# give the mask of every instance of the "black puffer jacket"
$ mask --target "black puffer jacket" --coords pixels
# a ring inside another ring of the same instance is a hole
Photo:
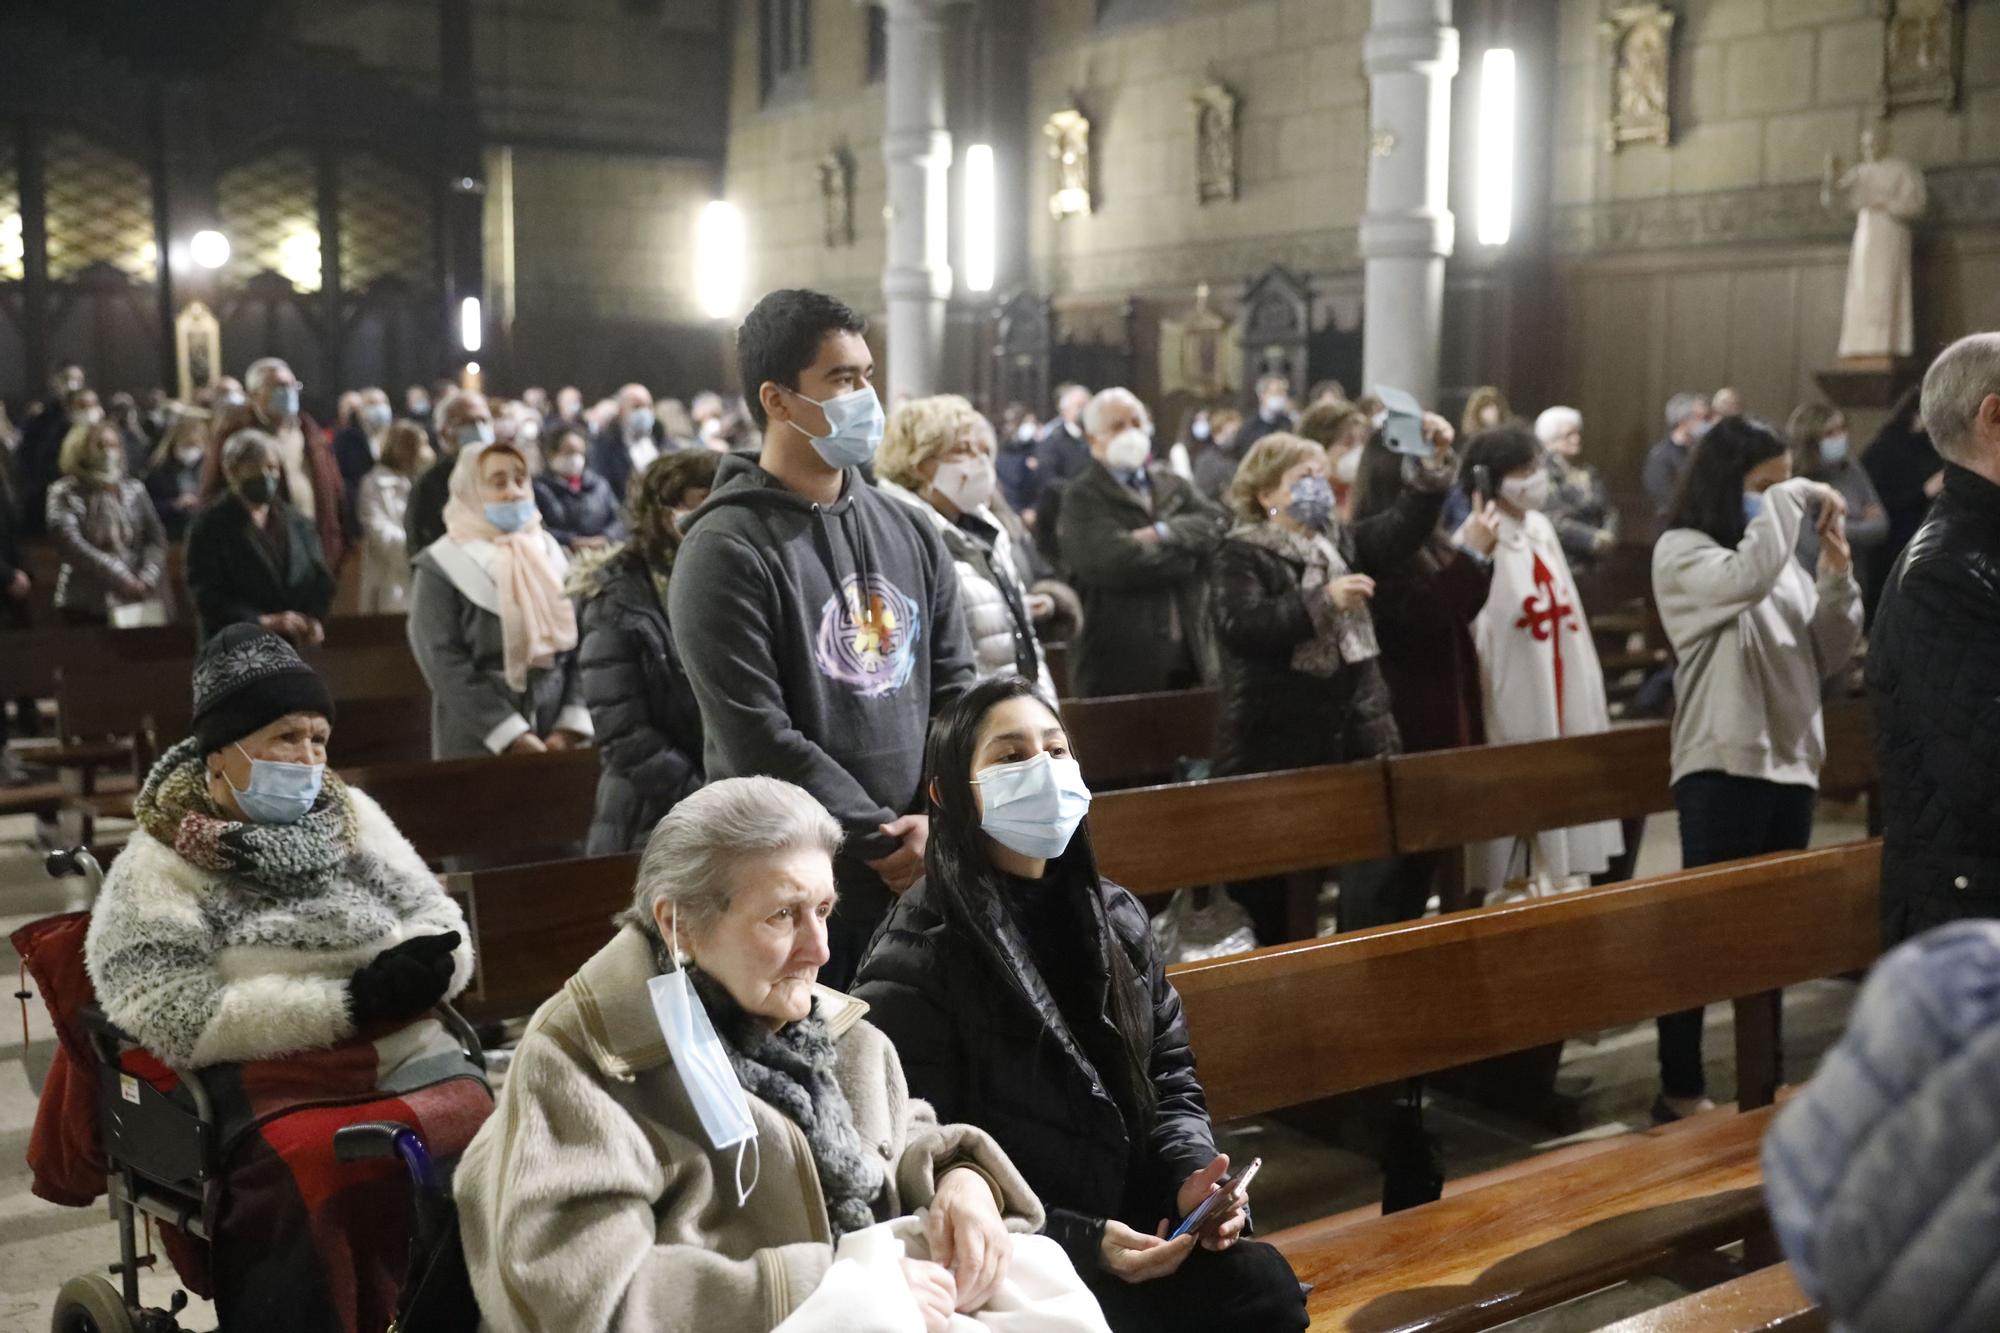
[[[602,765],[587,851],[594,855],[637,849],[671,806],[701,786],[702,725],[698,706],[682,669],[665,612],[642,560],[628,549],[596,572],[596,584],[582,605],[580,663],[582,693],[591,716]]]
[[[1957,465],[1947,465],[1943,493],[1890,574],[1871,636],[1867,675],[1874,706],[1885,827],[1881,898],[1885,948],[1944,922],[1963,917],[2000,917],[2000,487]]]
[[[551,473],[538,474],[533,483],[534,496],[545,527],[563,548],[572,550],[578,538],[603,537],[612,541],[622,540],[625,534],[618,498],[605,478],[586,470],[574,489],[567,479]]]
[[[1178,996],[1168,981],[1143,909],[1127,890],[1099,879],[1081,837],[1048,873],[1095,884],[1112,931],[1150,999],[1153,1119],[1137,1139],[1106,1077],[1084,1053],[1108,1027],[1109,954],[1095,912],[1076,911],[1087,942],[1078,952],[1100,964],[1074,982],[1074,993],[1095,997],[1087,1013],[1063,1013],[1033,961],[1027,941],[996,893],[968,905],[947,901],[926,878],[896,903],[864,957],[851,992],[871,1005],[869,1020],[892,1038],[913,1094],[931,1103],[942,1123],[970,1123],[992,1134],[1048,1209],[1047,1231],[1080,1267],[1095,1268],[1105,1218],[1115,1218],[1149,1235],[1162,1218],[1176,1216],[1175,1193],[1188,1176],[1210,1162],[1217,1151]]]
[[[1314,636],[1315,627],[1301,588],[1304,566],[1236,534],[1223,541],[1211,582],[1210,610],[1221,661],[1221,700],[1214,771],[1220,777],[1342,762],[1398,753],[1401,747],[1379,658],[1344,666],[1325,678],[1293,669],[1293,650]],[[1377,576],[1415,560],[1436,526],[1445,493],[1410,485],[1391,509],[1359,523],[1338,525],[1331,538],[1353,573]]]

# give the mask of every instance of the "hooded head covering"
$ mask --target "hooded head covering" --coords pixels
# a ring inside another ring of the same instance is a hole
[[[514,533],[503,532],[487,520],[479,493],[480,464],[486,455],[502,451],[527,463],[526,455],[509,443],[461,449],[449,478],[450,497],[443,512],[447,535],[443,540],[463,548],[491,573],[502,626],[505,678],[511,689],[525,690],[529,669],[551,667],[557,654],[576,648],[578,640],[574,611],[562,588],[565,563],[559,549],[543,531],[538,513]]]
[[[1804,1290],[1824,1305],[1836,1328],[1854,1333],[2000,1329],[2000,922],[1967,920],[1928,933],[1889,953],[1866,982],[1845,1032],[1810,1083],[1777,1118],[1762,1148],[1766,1189],[1773,1226]]]

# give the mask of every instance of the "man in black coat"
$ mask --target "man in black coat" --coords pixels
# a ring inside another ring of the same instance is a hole
[[[642,385],[631,383],[620,388],[618,395],[619,414],[590,442],[589,461],[591,470],[607,482],[619,504],[624,502],[632,479],[671,446],[655,411],[652,393]]]
[[[1964,917],[2000,917],[2000,332],[1963,338],[1942,353],[1924,377],[1921,404],[1923,424],[1945,465],[1942,493],[1889,575],[1871,638],[1867,675],[1875,710],[1884,820],[1881,906],[1885,948],[1943,922]]]
[[[1035,466],[1025,491],[1027,508],[1038,508],[1042,491],[1061,485],[1088,470],[1093,459],[1082,423],[1083,412],[1091,397],[1089,389],[1075,384],[1063,384],[1057,391],[1058,416],[1046,425],[1035,443]]]
[[[1256,442],[1268,434],[1296,431],[1297,419],[1291,410],[1290,383],[1286,375],[1268,374],[1258,380],[1256,388],[1258,399],[1253,414],[1243,422],[1232,442],[1235,457],[1242,458]]]

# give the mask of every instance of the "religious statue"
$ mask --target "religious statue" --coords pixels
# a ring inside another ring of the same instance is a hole
[[[1669,92],[1671,85],[1671,35],[1677,16],[1656,0],[1645,3],[1626,5],[1612,11],[1600,28],[1610,50],[1611,87],[1607,129],[1607,148],[1614,152],[1627,143],[1655,143],[1665,147],[1671,140],[1671,118]]]
[[[1056,112],[1043,127],[1049,142],[1049,155],[1056,165],[1056,187],[1049,200],[1051,214],[1059,220],[1066,217],[1091,214],[1092,208],[1090,145],[1090,121],[1080,110],[1073,108]]]
[[[1238,194],[1236,127],[1237,96],[1226,86],[1217,81],[1199,91],[1191,98],[1196,120],[1196,192],[1198,205],[1236,199]]]
[[[852,155],[843,144],[830,152],[817,164],[823,216],[823,240],[826,248],[831,249],[854,245],[856,238],[854,203],[855,162]]]
[[[1179,392],[1205,401],[1219,400],[1234,392],[1233,374],[1236,339],[1230,323],[1211,308],[1209,284],[1203,283],[1196,287],[1194,308],[1184,317],[1163,317],[1160,322],[1160,368],[1162,393],[1171,396]]]
[[[1961,44],[1962,0],[1893,0],[1885,6],[1883,79],[1880,96],[1884,116],[1900,107],[1942,102],[1948,110],[1956,106],[1959,91],[1958,54]]]
[[[1924,211],[1928,198],[1921,170],[1905,160],[1880,157],[1877,133],[1866,130],[1861,139],[1862,161],[1843,171],[1837,157],[1829,155],[1822,187],[1822,204],[1831,207],[1836,196],[1858,216],[1851,256],[1838,349],[1842,362],[1857,360],[1879,361],[1912,355],[1914,348],[1912,301],[1912,241],[1908,223]]]
[[[179,384],[179,395],[182,401],[192,401],[196,392],[214,382],[221,364],[220,328],[218,320],[207,305],[198,300],[190,302],[179,311],[175,319],[176,365]]]

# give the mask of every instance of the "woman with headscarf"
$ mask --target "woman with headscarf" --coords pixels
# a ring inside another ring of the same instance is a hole
[[[143,484],[127,476],[125,450],[118,428],[106,420],[74,426],[65,438],[59,456],[60,477],[49,489],[46,501],[46,527],[62,558],[53,601],[64,619],[74,624],[106,624],[114,608],[159,597],[165,569],[166,535]]]
[[[445,534],[414,559],[408,637],[433,694],[432,751],[435,758],[568,749],[594,734],[577,672],[578,631],[574,611],[562,588],[568,560],[544,530],[531,492],[528,458],[512,443],[462,449],[450,475]]]

